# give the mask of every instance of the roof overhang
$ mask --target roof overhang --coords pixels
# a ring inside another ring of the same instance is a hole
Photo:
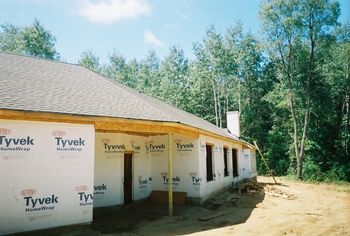
[[[110,132],[123,133],[144,136],[148,136],[168,134],[177,134],[193,138],[198,139],[200,134],[234,143],[241,145],[247,148],[254,148],[252,145],[244,141],[236,140],[200,129],[183,124],[172,122],[155,121],[110,117],[66,114],[45,112],[29,111],[18,110],[0,109],[0,115],[1,119],[21,120],[32,121],[57,122],[83,124],[94,124],[96,132]]]

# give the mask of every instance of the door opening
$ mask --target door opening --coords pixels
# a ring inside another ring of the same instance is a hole
[[[237,157],[238,159],[237,153],[237,149],[232,149],[232,167],[233,177],[235,177],[239,176],[238,169],[238,162]]]
[[[225,178],[227,176],[229,176],[228,166],[228,162],[227,158],[228,154],[227,156],[228,152],[228,148],[224,147],[223,149],[224,165],[224,174]]]
[[[132,201],[132,154],[130,153],[125,153],[124,156],[124,204],[126,205],[131,203]]]
[[[206,145],[206,164],[207,182],[212,181],[214,179],[213,176],[213,168],[212,151],[212,146],[210,145]]]

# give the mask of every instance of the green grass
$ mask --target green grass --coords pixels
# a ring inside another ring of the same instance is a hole
[[[322,181],[312,180],[301,180],[296,177],[296,175],[287,175],[283,176],[278,176],[278,178],[279,178],[294,182],[306,183],[315,184],[320,184],[322,183],[334,185],[336,186],[336,191],[341,192],[345,192],[350,193],[350,182],[346,181],[332,180],[327,179]],[[268,177],[270,176],[265,176]]]

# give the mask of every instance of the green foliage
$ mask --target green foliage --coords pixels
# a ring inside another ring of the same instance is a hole
[[[312,161],[308,160],[307,159],[304,163],[304,172],[303,176],[305,180],[319,182],[324,180],[324,175],[321,170],[320,166],[316,163]]]
[[[314,182],[335,182],[350,181],[349,177],[350,175],[349,167],[348,167],[341,165],[336,164],[332,166],[330,170],[326,171],[322,171],[320,165],[317,163],[310,160],[306,160],[304,164],[304,180]]]
[[[19,28],[9,23],[4,23],[6,24],[1,25],[2,32],[0,32],[0,50],[6,52],[11,52],[18,53],[19,51],[19,43],[18,41],[20,30]]]
[[[267,146],[268,148],[266,152],[266,157],[269,161],[270,168],[274,170],[274,174],[281,176],[282,175],[286,175],[289,167],[290,167],[290,159],[288,154],[289,150],[288,145],[288,130],[284,127],[277,126],[273,126],[271,130],[269,132],[267,136]]]
[[[161,82],[159,87],[160,91],[160,95],[161,99],[176,107],[186,109],[188,102],[189,87],[188,74],[188,61],[185,57],[183,50],[177,47],[171,47],[169,54],[163,61],[160,67]]]
[[[127,61],[118,52],[113,52],[107,65],[99,66],[102,74],[136,89],[203,118],[221,127],[226,127],[226,111],[237,110],[241,111],[241,132],[244,139],[251,142],[257,141],[274,174],[296,176],[299,156],[301,148],[304,153],[301,157],[305,181],[333,181],[350,180],[350,152],[349,95],[350,88],[349,77],[349,36],[346,25],[333,30],[339,7],[336,2],[325,0],[319,1],[320,6],[309,0],[295,0],[291,1],[271,0],[262,5],[262,18],[270,29],[265,32],[269,40],[261,42],[254,35],[244,32],[242,24],[239,22],[222,34],[217,31],[214,26],[209,27],[202,41],[195,43],[193,49],[195,58],[190,62],[180,47],[170,47],[169,53],[161,62],[152,50],[145,59]],[[315,12],[312,33],[306,20],[310,11]],[[261,159],[257,158],[258,171],[262,174],[268,174],[266,168]],[[305,111],[309,111],[307,121],[304,144],[300,145],[304,129]],[[311,52],[310,33],[315,37],[317,51]],[[89,55],[88,65],[93,63],[93,55]],[[296,117],[291,116],[291,100]],[[297,133],[297,146],[295,146],[294,132]]]
[[[266,36],[267,51],[272,63],[274,63],[276,70],[277,85],[274,85],[274,89],[269,95],[270,100],[279,108],[286,108],[290,114],[286,114],[290,119],[292,126],[293,149],[291,149],[290,157],[295,158],[297,163],[296,168],[298,177],[302,179],[303,163],[306,155],[312,155],[317,156],[322,155],[321,159],[327,158],[329,149],[323,151],[319,147],[326,145],[331,148],[332,144],[325,137],[330,134],[328,127],[332,126],[329,117],[330,115],[325,115],[324,109],[329,107],[328,101],[329,93],[326,84],[325,78],[321,73],[329,47],[333,42],[334,36],[332,33],[337,25],[337,20],[339,16],[339,3],[331,0],[322,0],[318,1],[308,0],[292,0],[288,1],[278,0],[266,0],[262,5],[261,16]],[[312,131],[316,133],[321,128],[322,136],[313,135]],[[307,150],[306,143],[316,143],[311,148]]]
[[[350,170],[349,166],[347,166],[336,164],[330,170],[325,173],[325,179],[323,179],[327,182],[347,181],[350,181]]]
[[[79,64],[95,72],[99,72],[101,70],[99,60],[100,59],[96,56],[95,56],[91,50],[85,50],[87,51],[83,51],[81,55],[79,61],[78,59],[78,64]]]
[[[2,51],[15,53],[48,59],[57,60],[60,58],[59,53],[55,50],[55,46],[56,38],[47,30],[42,26],[38,20],[35,20],[32,26],[27,26],[23,28],[20,28],[8,23],[1,26],[2,30],[0,33],[0,50]]]
[[[337,21],[339,14],[339,3],[334,0],[264,0],[261,6],[261,19],[264,31],[265,40],[261,40],[253,34],[245,32],[242,23],[238,22],[222,34],[213,26],[209,27],[202,40],[193,45],[194,58],[190,61],[180,47],[172,46],[164,59],[160,60],[154,51],[150,51],[144,59],[127,61],[124,56],[113,50],[106,64],[100,64],[99,59],[90,49],[82,53],[78,63],[110,79],[114,80],[194,114],[222,128],[226,127],[226,111],[239,110],[241,115],[241,137],[250,142],[256,141],[275,175],[286,175],[292,178],[302,173],[305,181],[350,181],[350,32],[350,25],[340,25]],[[22,28],[9,24],[2,24],[0,34],[0,50],[10,52],[58,60],[59,56],[54,47],[55,39],[51,33],[43,28],[38,21],[34,21],[33,25]],[[257,155],[257,167],[260,174],[268,174],[265,165]]]

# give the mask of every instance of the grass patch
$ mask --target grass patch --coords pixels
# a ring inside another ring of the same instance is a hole
[[[293,182],[305,183],[312,184],[329,184],[334,186],[336,191],[339,192],[343,192],[350,193],[350,182],[346,181],[334,180],[325,179],[327,180],[315,180],[313,179],[301,180],[296,177],[296,175],[294,175],[288,174],[290,175],[282,176],[278,176],[280,179]],[[267,177],[271,177],[269,176],[264,176]]]
[[[337,187],[336,190],[338,192],[343,192],[350,193],[350,186],[346,186],[348,187]]]

